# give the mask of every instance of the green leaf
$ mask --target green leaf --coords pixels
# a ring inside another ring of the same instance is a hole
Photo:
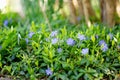
[[[82,65],[86,63],[86,59],[82,59],[80,63]]]
[[[0,60],[0,68],[2,68],[2,62]]]
[[[33,40],[32,45],[34,49],[35,51],[37,47],[38,48],[40,44],[34,41]]]
[[[58,77],[62,80],[69,80],[66,75],[63,75],[59,74]]]
[[[115,41],[113,39],[112,41],[112,46],[114,46],[115,45]]]
[[[86,71],[83,69],[79,69],[80,74],[81,73],[85,73]]]
[[[115,63],[110,66],[119,67],[120,67],[120,63]]]
[[[37,61],[36,59],[35,64],[38,68],[39,63],[38,59]]]
[[[78,79],[83,76],[83,73],[79,73],[76,77],[78,77],[75,79],[79,80]]]
[[[17,47],[13,49],[13,52],[17,52],[22,48],[19,47]]]
[[[32,23],[30,29],[31,32],[36,32],[37,31],[36,28],[35,24],[32,20]]]
[[[110,40],[110,36],[108,34],[107,36],[107,41],[109,41]]]
[[[94,44],[95,40],[95,36],[93,35],[92,34],[91,39],[93,42]]]
[[[9,72],[11,72],[12,66],[5,66],[5,69]]]

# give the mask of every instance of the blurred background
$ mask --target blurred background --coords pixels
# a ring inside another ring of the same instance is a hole
[[[92,24],[99,23],[103,23],[109,26],[119,25],[120,23],[120,0],[110,0],[112,1],[104,0],[13,0],[0,0],[0,25],[2,26],[5,20],[10,20],[12,19],[14,23],[19,22],[31,23],[33,21],[36,23],[41,23],[41,22],[45,23],[49,26],[55,27],[56,25],[60,25],[62,21],[62,23],[78,24],[86,23],[86,25],[91,26]]]

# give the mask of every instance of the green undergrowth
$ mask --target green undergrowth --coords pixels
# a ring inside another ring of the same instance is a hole
[[[50,30],[45,23],[37,24],[36,25],[33,21],[31,24],[21,24],[19,23],[15,26],[5,26],[1,26],[0,33],[0,74],[3,75],[7,75],[11,76],[12,79],[18,79],[22,80],[25,79],[35,80],[39,79],[68,80],[94,80],[107,79],[111,80],[113,79],[117,79],[119,73],[120,75],[120,27],[118,26],[113,27],[115,28],[108,28],[103,25],[97,24],[93,25],[89,28],[84,24],[79,25],[63,24],[61,22],[57,23],[60,25],[53,25],[56,27],[53,27],[51,32]]]

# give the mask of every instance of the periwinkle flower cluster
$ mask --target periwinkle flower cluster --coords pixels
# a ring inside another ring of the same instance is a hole
[[[50,68],[47,68],[45,71],[48,76],[50,75],[50,77],[53,73]]]
[[[34,34],[34,32],[31,32],[28,34],[29,38],[33,38],[32,37]]]
[[[89,52],[89,48],[83,48],[81,52],[84,56],[86,54]]]
[[[57,31],[52,31],[50,35],[51,37],[55,37],[57,35]]]
[[[56,44],[58,41],[58,39],[56,38],[54,38],[50,41],[52,41],[52,44]]]
[[[86,37],[84,35],[80,34],[78,34],[78,39],[81,40],[81,41],[86,39]]]
[[[57,41],[62,41],[60,40],[56,37],[57,35],[57,31],[55,30],[56,31],[52,31],[50,35],[51,40],[50,38],[50,40],[45,40],[47,41],[51,41],[51,44],[55,44],[59,42]],[[99,46],[100,46],[102,51],[105,52],[108,50],[108,46],[104,40],[100,40],[102,41],[99,41]],[[73,38],[69,38],[66,40],[66,44],[69,46],[73,46],[77,43],[76,42]],[[77,36],[77,37],[81,42],[86,40],[88,38],[84,35],[79,33]],[[89,48],[83,48],[81,51],[82,54],[84,55],[88,53],[89,53]],[[59,53],[60,53],[64,50],[62,48],[58,48],[57,51]],[[110,33],[109,35],[112,40],[113,35]],[[95,37],[97,39],[100,37],[96,34]],[[80,44],[79,46],[81,46]]]
[[[104,40],[100,40],[102,41],[99,41],[99,45],[101,46],[101,50],[104,52],[108,50],[108,46]]]
[[[57,51],[59,53],[60,53],[64,50],[62,48],[58,48]]]
[[[58,31],[54,30],[56,31],[52,31],[50,35],[50,39],[52,36],[51,42],[52,44],[56,44],[58,42],[58,38],[56,38]]]
[[[8,26],[9,21],[7,20],[5,20],[3,24],[4,26]]]
[[[73,46],[75,44],[75,40],[72,39],[72,38],[68,38],[70,39],[67,39],[66,43],[67,41],[67,45]]]

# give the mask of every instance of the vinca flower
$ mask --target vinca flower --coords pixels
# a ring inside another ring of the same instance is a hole
[[[67,44],[71,46],[72,46],[76,43],[75,42],[72,38],[68,38],[70,39],[67,39]]]
[[[52,31],[50,35],[52,37],[56,36],[57,35],[57,31]]]
[[[62,48],[58,48],[57,51],[59,53],[63,52],[62,51]]]
[[[102,41],[99,41],[99,45],[101,46],[102,44],[106,44],[104,40],[100,40]]]
[[[50,41],[52,41],[52,44],[56,44],[58,41],[58,39],[56,38],[54,38]]]
[[[97,35],[95,35],[95,38],[98,39],[100,37]]]
[[[102,46],[101,49],[104,53],[106,50],[107,52],[108,48],[107,44],[106,44]]]
[[[27,45],[29,41],[28,38],[25,38],[26,43]]]
[[[81,52],[83,55],[87,54],[89,51],[89,49],[87,48],[83,48]]]
[[[109,35],[111,40],[113,39],[113,34],[111,33],[107,34]]]
[[[34,34],[34,32],[31,32],[28,34],[29,38],[33,38],[32,37]]]
[[[45,71],[48,76],[50,75],[50,77],[53,73],[50,69],[50,68],[46,69]]]
[[[8,20],[5,20],[3,24],[4,26],[8,26],[8,22],[9,24]]]
[[[81,40],[81,41],[86,39],[86,37],[84,35],[80,34],[78,34],[78,39]]]
[[[104,52],[108,50],[108,45],[104,42],[106,41],[103,40],[99,41],[99,43],[100,47],[101,45],[101,50]]]

